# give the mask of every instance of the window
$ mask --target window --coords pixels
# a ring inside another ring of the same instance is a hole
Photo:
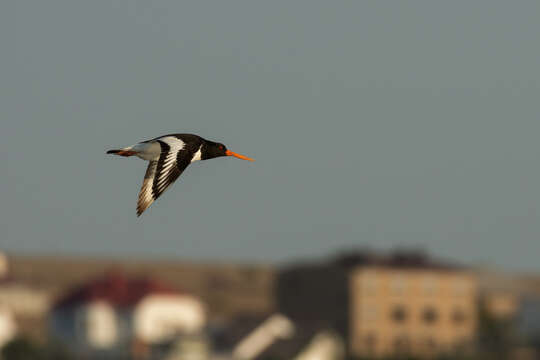
[[[392,310],[391,316],[393,321],[396,323],[403,323],[406,321],[407,317],[407,313],[405,308],[401,305],[396,305]]]
[[[408,337],[404,335],[399,335],[401,336],[397,336],[394,340],[394,350],[396,355],[408,354],[410,351],[410,343]]]
[[[366,334],[364,338],[364,344],[365,350],[367,354],[371,355],[375,353],[376,345],[376,339],[377,341],[375,334],[370,332],[371,333]]]
[[[436,311],[433,307],[429,307],[425,308],[422,314],[423,321],[428,324],[433,324],[437,321],[438,315]]]
[[[435,351],[437,348],[437,344],[434,338],[432,337],[427,337],[425,340],[425,349],[431,352]]]

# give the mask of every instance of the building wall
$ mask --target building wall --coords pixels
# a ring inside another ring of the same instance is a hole
[[[276,299],[279,311],[294,321],[308,327],[327,329],[333,329],[345,337],[348,331],[348,287],[347,272],[338,266],[326,265],[314,265],[297,267],[286,269],[279,273],[276,285]]]
[[[0,306],[0,348],[8,342],[15,336],[17,332],[17,328],[14,317],[13,312],[9,309],[5,307]]]
[[[4,253],[0,251],[0,279],[2,279],[8,276],[9,268],[9,263],[8,258]]]
[[[111,305],[105,302],[97,301],[76,306],[54,309],[49,316],[48,323],[50,332],[53,337],[75,351],[104,350],[108,350],[122,345],[121,342],[128,338],[128,333],[129,329],[123,329],[121,325],[122,320],[119,315]]]
[[[406,269],[387,267],[367,267],[354,269],[350,276],[350,333],[349,344],[351,352],[356,355],[384,355],[407,352],[418,354],[425,354],[451,351],[462,344],[470,343],[475,335],[477,312],[477,286],[473,276],[465,272],[424,268]]]
[[[516,294],[501,292],[491,292],[483,295],[483,301],[487,311],[490,315],[499,320],[511,319],[515,316],[519,308],[520,299]]]
[[[46,292],[29,287],[19,283],[5,283],[0,285],[0,305],[8,307],[13,311],[16,316],[31,317],[42,316],[48,311],[50,304],[50,296]]]
[[[91,348],[100,349],[109,349],[117,345],[120,337],[119,321],[115,309],[108,303],[100,301],[96,301],[87,305],[84,309],[84,313],[85,319],[84,324],[86,332],[85,336],[88,344]]]
[[[4,307],[10,310],[14,315],[19,333],[25,336],[31,336],[37,340],[44,340],[46,327],[43,321],[49,309],[51,299],[50,294],[45,291],[28,286],[26,284],[12,281],[5,281],[0,283],[0,307]]]
[[[179,333],[186,334],[195,333],[201,330],[206,324],[206,316],[204,307],[200,301],[193,297],[185,295],[151,295],[142,300],[136,307],[133,314],[134,334],[138,339],[148,343],[157,343],[169,340]]]

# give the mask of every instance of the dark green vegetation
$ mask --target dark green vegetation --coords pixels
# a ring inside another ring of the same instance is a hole
[[[25,337],[17,337],[11,341],[2,348],[1,355],[1,360],[30,360],[28,359],[36,360],[74,360],[75,358],[67,352],[67,350],[58,344],[50,342],[44,344],[40,344]]]

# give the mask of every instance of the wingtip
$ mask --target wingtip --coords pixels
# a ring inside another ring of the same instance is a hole
[[[139,206],[136,209],[136,213],[138,218],[139,217],[145,212],[148,207],[149,206],[143,207]]]

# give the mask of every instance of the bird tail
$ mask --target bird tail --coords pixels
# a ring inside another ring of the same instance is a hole
[[[126,157],[132,156],[136,154],[136,152],[132,150],[124,149],[112,149],[114,150],[109,150],[105,153],[109,154],[113,154]]]

